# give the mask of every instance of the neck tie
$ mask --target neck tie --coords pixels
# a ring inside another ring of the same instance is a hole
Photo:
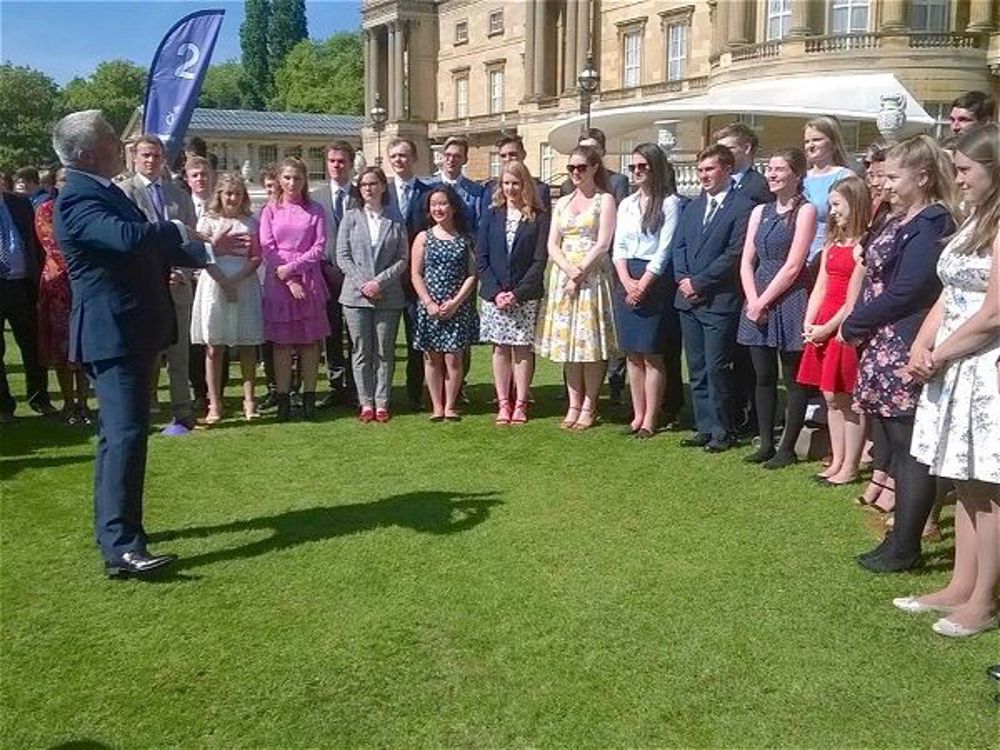
[[[712,197],[709,202],[709,208],[708,212],[705,217],[703,224],[703,228],[708,226],[714,217],[719,205],[717,199],[714,197]]]
[[[161,186],[157,181],[156,183],[151,183],[149,187],[152,202],[158,218],[161,222],[166,219],[163,200]]]
[[[409,184],[404,184],[402,190],[402,196],[400,208],[403,215],[407,216],[409,212],[409,208],[411,187]]]
[[[337,192],[334,203],[333,210],[334,215],[338,223],[342,220],[343,216],[344,202],[344,193],[343,189],[338,189]]]

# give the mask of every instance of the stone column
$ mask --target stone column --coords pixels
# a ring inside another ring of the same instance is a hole
[[[992,0],[971,0],[970,5],[970,18],[966,31],[972,33],[987,33],[994,30],[993,10],[992,8],[993,4]]]
[[[576,89],[576,79],[578,71],[576,67],[578,58],[577,49],[577,43],[578,37],[577,33],[578,15],[577,11],[580,0],[565,0],[563,18],[564,56],[562,88],[562,92],[571,92]]]
[[[405,113],[405,106],[404,85],[405,71],[403,61],[403,55],[405,40],[405,34],[402,23],[398,20],[395,24],[395,35],[394,58],[395,76],[392,84],[396,105],[394,119],[398,121],[404,119]]]
[[[401,73],[396,66],[397,27],[395,22],[389,22],[387,26],[387,99],[386,106],[389,120],[394,121],[398,119],[399,103],[396,97],[396,90],[395,81]]]
[[[729,15],[727,40],[731,47],[752,44],[754,37],[753,23],[754,11],[753,3],[749,0],[730,0],[723,6]],[[793,4],[805,4],[803,0],[793,0]]]
[[[591,21],[592,5],[591,0],[577,0],[577,42],[576,75],[585,68],[588,53],[598,54],[592,42],[591,33]]]
[[[527,0],[524,4],[525,15],[524,24],[525,49],[524,62],[524,99],[530,99],[536,92],[534,85],[534,71],[536,63],[535,48],[535,14],[536,0]]]
[[[534,57],[533,75],[534,83],[534,93],[540,97],[550,93],[547,89],[546,74],[548,66],[546,53],[552,51],[547,49],[548,45],[545,42],[548,16],[546,0],[538,0],[535,5]]]
[[[726,0],[714,0],[711,6],[712,29],[711,50],[712,57],[715,58],[723,53],[727,48],[729,15]]]
[[[905,0],[884,0],[882,4],[882,18],[879,30],[883,32],[905,32],[908,28]]]
[[[364,85],[365,89],[364,94],[364,113],[366,117],[373,107],[374,94],[376,89],[376,83],[374,77],[374,72],[375,68],[373,51],[374,43],[373,33],[371,29],[366,29],[364,32],[364,54],[365,74]]]
[[[791,26],[789,32],[789,37],[798,38],[809,36],[814,34],[810,19],[810,0],[791,0]]]

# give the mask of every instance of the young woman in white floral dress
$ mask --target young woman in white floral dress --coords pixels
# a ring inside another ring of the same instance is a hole
[[[895,606],[909,612],[941,612],[947,615],[932,625],[936,633],[952,637],[967,637],[998,627],[996,590],[1000,577],[1000,393],[997,386],[997,363],[1000,358],[1000,275],[996,262],[1000,244],[1000,128],[995,123],[964,134],[957,143],[955,155],[956,180],[971,214],[941,255],[937,270],[945,287],[914,342],[907,371],[925,383],[916,414],[911,454],[929,467],[932,475],[954,480],[959,497],[955,521],[955,561],[952,579],[944,589],[919,597],[894,599]]]
[[[568,170],[575,190],[557,201],[549,233],[548,250],[552,265],[548,283],[544,314],[540,320],[536,340],[536,352],[556,362],[563,363],[569,396],[569,408],[561,425],[564,429],[585,430],[594,425],[598,397],[609,359],[616,354],[618,347],[614,324],[611,284],[612,267],[609,251],[614,235],[616,219],[616,204],[610,193],[607,174],[598,152],[589,146],[578,146],[570,155]]]

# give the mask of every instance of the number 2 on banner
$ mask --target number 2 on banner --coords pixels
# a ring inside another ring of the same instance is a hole
[[[200,58],[200,51],[198,46],[192,43],[184,43],[179,46],[177,50],[177,56],[186,58],[183,63],[176,68],[175,72],[175,76],[179,78],[190,79],[195,79],[195,74],[191,69],[197,64]]]

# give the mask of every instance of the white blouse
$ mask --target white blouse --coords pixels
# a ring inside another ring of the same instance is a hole
[[[641,193],[637,191],[623,200],[618,207],[616,229],[612,255],[614,261],[629,259],[640,259],[648,261],[647,271],[659,276],[662,275],[668,259],[672,238],[678,222],[680,201],[676,195],[669,196],[663,200],[664,222],[659,232],[654,235],[645,234],[642,230],[642,211],[640,207],[640,199]]]
[[[367,222],[372,248],[377,243],[382,217],[382,213],[372,211],[366,207],[363,210]]]

